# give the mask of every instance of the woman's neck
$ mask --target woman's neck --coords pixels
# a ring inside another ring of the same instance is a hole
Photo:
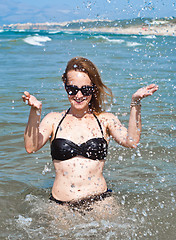
[[[88,109],[78,110],[71,107],[69,113],[73,115],[74,117],[78,118],[82,118],[87,114],[88,114],[92,113],[91,109],[87,108]]]

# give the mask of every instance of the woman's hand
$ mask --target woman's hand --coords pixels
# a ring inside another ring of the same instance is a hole
[[[154,84],[151,84],[147,86],[139,89],[138,88],[137,92],[132,95],[132,101],[137,102],[135,101],[139,101],[144,98],[148,96],[151,96],[154,92],[158,90],[158,86]]]
[[[42,103],[36,99],[33,95],[30,95],[30,93],[26,91],[25,91],[23,96],[22,94],[22,98],[24,102],[25,102],[30,106],[38,109],[39,111],[42,107]]]

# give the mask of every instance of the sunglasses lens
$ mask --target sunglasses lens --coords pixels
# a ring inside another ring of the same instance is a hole
[[[80,90],[84,96],[89,96],[93,94],[93,86],[84,86],[80,88],[76,87],[78,86],[70,85],[66,85],[65,87],[68,94],[69,95],[76,95],[78,92]]]
[[[91,86],[83,86],[81,89],[81,91],[84,96],[88,96],[93,94],[93,87]]]
[[[78,91],[78,88],[76,86],[68,85],[70,86],[66,86],[66,90],[69,95],[76,95]]]

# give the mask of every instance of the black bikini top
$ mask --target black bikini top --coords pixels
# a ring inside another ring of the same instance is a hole
[[[100,128],[102,134],[102,138],[94,138],[90,139],[84,143],[83,143],[79,145],[69,140],[62,138],[56,138],[57,133],[60,126],[70,109],[69,108],[59,123],[56,130],[54,139],[53,140],[51,144],[51,155],[53,160],[61,160],[61,161],[70,159],[77,156],[81,156],[94,160],[101,160],[106,158],[108,145],[106,140],[104,139],[103,132],[101,125],[97,117],[93,112],[93,114],[97,121]]]

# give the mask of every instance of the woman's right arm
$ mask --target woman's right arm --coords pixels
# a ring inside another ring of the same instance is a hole
[[[35,98],[34,96],[29,94],[29,92],[25,91],[23,96],[22,97],[23,101],[28,103],[27,104],[32,107],[31,108],[27,125],[25,130],[24,137],[25,144],[25,148],[28,153],[36,152],[38,150],[47,142],[49,138],[52,133],[52,121],[51,114],[49,114],[43,119],[41,123],[40,124],[41,119],[42,103]]]

